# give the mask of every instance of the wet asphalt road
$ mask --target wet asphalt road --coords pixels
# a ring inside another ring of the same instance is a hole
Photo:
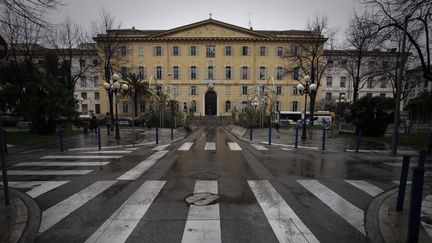
[[[394,162],[394,159],[378,155],[358,155],[351,153],[330,153],[313,150],[284,150],[274,146],[266,146],[267,150],[256,150],[250,143],[238,140],[221,127],[210,126],[199,130],[184,140],[161,149],[166,155],[146,170],[144,174],[133,180],[118,180],[119,177],[156,153],[151,146],[143,146],[116,159],[102,159],[110,163],[103,166],[81,166],[63,167],[39,166],[27,167],[17,166],[12,169],[30,169],[40,171],[69,169],[74,170],[90,169],[94,171],[86,175],[67,175],[63,176],[45,175],[11,175],[9,181],[68,181],[68,183],[35,197],[43,213],[67,200],[73,195],[100,181],[112,182],[112,185],[86,201],[36,237],[36,242],[82,242],[87,239],[146,182],[150,180],[164,181],[165,183],[142,217],[127,236],[127,242],[181,242],[190,207],[184,200],[194,192],[195,182],[202,180],[216,181],[219,199],[214,203],[219,205],[220,235],[221,242],[279,242],[276,234],[247,181],[268,181],[287,204],[320,242],[368,242],[367,237],[344,216],[347,210],[344,203],[336,202],[331,209],[328,198],[321,199],[301,184],[301,180],[316,181],[327,188],[364,213],[374,197],[345,182],[345,180],[361,180],[366,181],[385,191],[396,186],[392,181],[399,179],[400,168],[386,165],[382,162]],[[40,155],[32,154],[14,158],[11,164],[26,161],[37,161]],[[242,150],[238,152],[229,148],[228,142],[236,142]],[[193,144],[187,152],[178,150],[186,141]],[[89,155],[82,151],[66,151],[66,155]],[[215,142],[215,150],[205,150],[206,143]],[[89,159],[64,159],[63,162],[83,162]],[[296,234],[292,232],[282,232],[288,235]],[[25,188],[20,190],[28,191],[32,188]],[[79,195],[85,199],[89,195]],[[119,228],[118,235],[123,231]],[[60,212],[66,211],[61,207]]]

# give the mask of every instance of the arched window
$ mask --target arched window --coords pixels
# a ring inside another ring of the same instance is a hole
[[[225,112],[229,112],[231,109],[231,103],[228,99],[225,103]]]

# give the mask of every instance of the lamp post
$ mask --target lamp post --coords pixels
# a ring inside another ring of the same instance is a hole
[[[112,95],[113,93],[116,98],[115,107],[115,138],[116,140],[120,140],[120,135],[118,123],[118,110],[119,94],[120,96],[122,90],[126,92],[129,88],[127,84],[120,84],[118,80],[120,79],[119,75],[115,73],[112,77],[112,81],[109,82],[111,83],[105,82],[103,85],[104,89],[108,92],[108,95]]]
[[[308,75],[304,77],[304,85],[303,83],[299,83],[296,88],[298,91],[300,95],[304,95],[305,96],[304,109],[303,121],[302,128],[302,134],[301,138],[304,139],[306,139],[307,138],[306,133],[306,118],[307,100],[307,96],[316,91],[317,87],[315,84],[311,83],[311,79]]]
[[[345,95],[342,94],[335,102],[337,107],[337,111],[338,112],[337,117],[338,115],[338,121],[342,120],[341,119],[341,114],[345,114],[346,106],[347,103],[348,105],[350,101],[349,99],[345,99]],[[339,108],[340,106],[340,109],[338,109]]]

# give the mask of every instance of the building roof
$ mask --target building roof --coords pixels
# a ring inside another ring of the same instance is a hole
[[[118,38],[130,40],[179,40],[202,39],[213,39],[248,40],[288,40],[304,40],[304,39],[324,42],[327,40],[321,35],[316,35],[313,31],[299,30],[256,30],[245,28],[209,18],[205,20],[166,30],[139,30],[134,28],[128,29],[123,29],[109,30],[104,34],[99,34],[93,39],[97,41],[102,41],[106,39]],[[226,30],[225,36],[218,36],[210,31],[215,28],[222,30]],[[181,35],[189,31],[194,31],[194,30],[202,36],[191,36]],[[229,35],[234,33],[234,35]]]

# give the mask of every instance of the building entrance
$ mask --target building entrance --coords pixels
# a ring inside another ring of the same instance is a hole
[[[213,91],[208,91],[205,95],[205,114],[206,116],[210,116],[217,115],[217,96],[215,92]]]

